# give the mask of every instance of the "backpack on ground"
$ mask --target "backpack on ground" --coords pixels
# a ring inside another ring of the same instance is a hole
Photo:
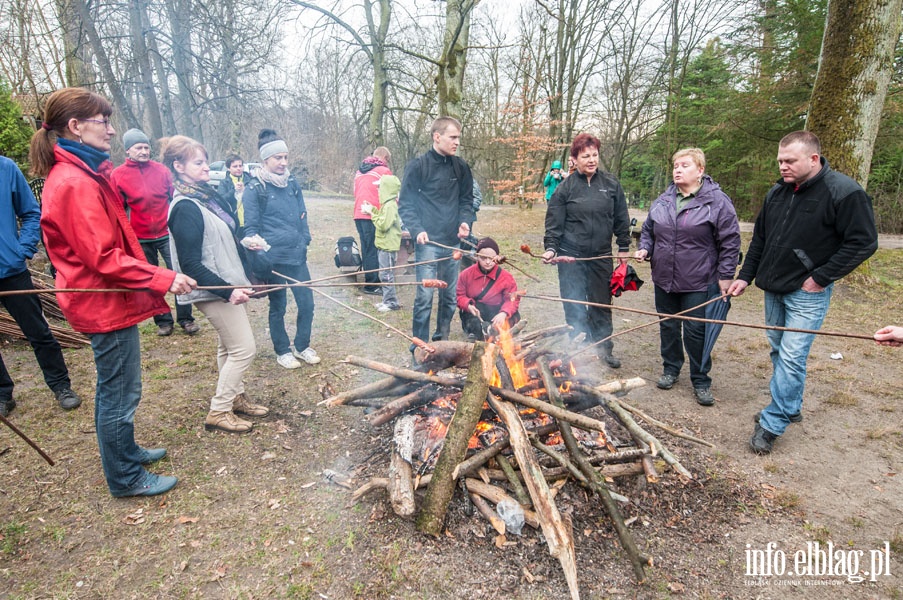
[[[361,270],[362,260],[359,248],[356,239],[352,236],[343,236],[338,239],[335,248],[335,254],[334,258],[336,267],[343,271],[356,271]]]

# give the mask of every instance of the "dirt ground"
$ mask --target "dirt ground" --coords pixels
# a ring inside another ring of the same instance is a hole
[[[267,302],[255,301],[249,310],[257,331],[258,355],[248,379],[250,393],[274,411],[247,436],[204,432],[203,421],[215,383],[216,333],[200,314],[201,334],[157,338],[152,321],[142,325],[144,396],[136,417],[137,440],[146,447],[165,446],[170,454],[152,470],[180,477],[178,486],[162,498],[110,498],[102,476],[93,425],[93,365],[90,349],[66,350],[75,388],[85,400],[83,407],[65,414],[55,405],[27,344],[3,344],[2,355],[16,382],[17,408],[10,418],[58,462],[51,468],[5,427],[0,426],[0,598],[494,598],[565,599],[568,591],[557,560],[550,556],[539,532],[528,529],[499,548],[486,522],[466,515],[459,497],[452,504],[443,536],[435,540],[418,534],[412,522],[397,518],[379,492],[350,505],[350,492],[325,476],[331,471],[352,477],[354,486],[386,472],[391,426],[370,427],[361,408],[316,406],[324,396],[377,379],[379,375],[340,362],[349,353],[402,365],[410,361],[406,341],[373,322],[317,297],[313,342],[324,362],[289,372],[277,366],[267,332]],[[625,365],[616,373],[595,363],[582,366],[601,378],[644,377],[649,385],[629,394],[631,402],[654,416],[717,444],[710,450],[653,430],[696,476],[689,482],[668,471],[656,485],[634,477],[618,479],[612,487],[631,501],[621,507],[640,548],[655,560],[645,585],[638,586],[602,506],[571,482],[558,495],[559,508],[573,523],[582,598],[903,598],[903,389],[900,382],[903,348],[883,348],[864,340],[820,336],[812,348],[802,423],[790,427],[769,457],[754,456],[747,448],[755,413],[767,403],[771,368],[764,331],[727,326],[715,348],[713,376],[717,406],[702,409],[693,401],[687,373],[670,392],[653,385],[661,370],[656,326],[618,338],[614,349]],[[903,323],[901,250],[882,250],[871,262],[871,275],[838,286],[824,330],[868,334],[887,323]],[[474,231],[497,238],[504,252],[543,281],[537,284],[518,278],[528,292],[558,295],[555,271],[517,253],[520,243],[541,247],[543,205],[531,210],[485,206]],[[308,207],[315,240],[309,256],[314,277],[335,274],[331,250],[337,236],[354,234],[349,200],[309,197]],[[564,322],[561,305],[525,299],[520,309],[532,330]],[[834,576],[792,572],[797,553],[816,555],[816,546],[832,550]],[[753,287],[731,308],[730,320],[762,324],[762,293]],[[636,267],[648,285],[617,300],[615,304],[652,310],[648,265]],[[328,293],[373,316],[376,298],[337,287]],[[404,287],[400,295],[406,310],[379,317],[409,332],[414,287]],[[751,575],[749,555],[764,556],[769,547],[768,564],[787,567],[783,574]],[[616,332],[651,318],[615,312]],[[463,338],[456,317],[452,339]]]

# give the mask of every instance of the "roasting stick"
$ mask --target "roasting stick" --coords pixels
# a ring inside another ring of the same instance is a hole
[[[763,330],[771,330],[818,335],[874,341],[874,337],[870,335],[818,330],[792,328],[769,325],[763,325],[731,321],[692,317],[679,314],[667,314],[621,306],[567,299],[552,296],[538,295],[532,295],[524,293],[517,293],[523,298],[543,300],[564,303],[570,303],[604,308],[668,319],[673,319],[734,326]]]
[[[499,255],[495,257],[496,264],[504,264],[516,270],[535,282],[540,282],[540,279],[528,273],[516,265],[509,259],[503,255]],[[453,258],[456,251],[458,260],[462,255],[461,249],[441,244],[430,240],[428,243],[435,246],[453,251]],[[462,239],[462,242],[466,243],[475,249],[477,246],[466,240]]]
[[[598,346],[611,339],[670,319],[670,316],[658,319],[654,321],[638,325],[612,334],[602,339],[575,351],[565,356],[562,360],[570,360],[580,354]],[[698,305],[674,314],[676,315],[683,315],[713,303],[724,298],[723,294],[710,299]]]
[[[583,257],[557,256],[557,255],[544,264],[550,264],[567,263],[579,261],[589,261],[607,259],[622,258],[615,255],[606,255],[591,257]],[[543,255],[534,254],[531,250],[530,246],[526,244],[522,244],[520,247],[520,251],[536,259],[543,259]]]
[[[356,309],[336,299],[316,288],[312,286],[311,290],[316,293],[345,308],[357,314],[361,315],[378,323],[408,340],[416,346],[421,348],[430,353],[435,352],[435,349],[418,338],[410,336],[406,334],[397,328],[377,318],[362,311]],[[303,283],[299,281],[275,271],[272,271],[273,274],[295,283]],[[424,280],[424,283],[429,282],[446,283],[438,280]],[[438,285],[433,287],[442,287]]]
[[[50,466],[54,466],[55,462],[34,442],[30,438],[4,417],[0,414],[0,421],[7,426],[31,447],[40,454],[40,455]]]

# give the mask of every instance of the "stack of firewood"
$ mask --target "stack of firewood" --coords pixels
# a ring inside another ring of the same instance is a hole
[[[572,365],[559,359],[554,350],[567,345],[558,337],[568,332],[564,326],[522,335],[520,330],[500,344],[436,342],[427,350],[417,349],[418,371],[351,356],[345,362],[384,373],[390,377],[328,397],[322,404],[367,406],[369,413],[364,417],[374,426],[394,421],[393,448],[386,476],[372,479],[353,493],[354,501],[375,490],[386,490],[394,512],[403,518],[416,516],[418,530],[438,536],[449,504],[458,487],[502,537],[506,534],[506,523],[489,504],[516,503],[522,507],[526,524],[541,529],[551,554],[560,560],[573,598],[579,597],[571,523],[563,519],[554,502],[560,480],[570,478],[599,496],[612,521],[640,582],[649,559],[639,551],[620,514],[616,501],[629,501],[608,488],[615,477],[644,474],[649,483],[658,482],[660,469],[669,468],[687,480],[694,477],[658,439],[638,424],[634,416],[673,435],[710,445],[660,422],[627,404],[622,395],[644,383],[642,379],[590,382],[573,372]],[[426,427],[444,433],[437,456],[418,447],[420,423],[453,406],[449,422]],[[516,368],[528,374],[531,380],[516,387],[511,373]],[[481,433],[490,428],[503,432],[487,445]],[[633,442],[615,447],[611,441],[618,431]],[[418,514],[415,490],[426,487]],[[583,413],[590,408],[603,414],[598,419]],[[467,368],[467,375],[454,374],[451,368]],[[602,443],[585,444],[587,437]]]

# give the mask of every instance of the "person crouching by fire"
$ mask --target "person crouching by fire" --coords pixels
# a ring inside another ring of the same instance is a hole
[[[499,247],[493,239],[487,237],[480,240],[476,248],[476,263],[461,272],[457,284],[456,298],[463,329],[470,341],[483,341],[490,327],[497,331],[505,327],[511,327],[521,319],[518,310],[520,298],[517,294],[517,285],[512,275],[498,264]]]

